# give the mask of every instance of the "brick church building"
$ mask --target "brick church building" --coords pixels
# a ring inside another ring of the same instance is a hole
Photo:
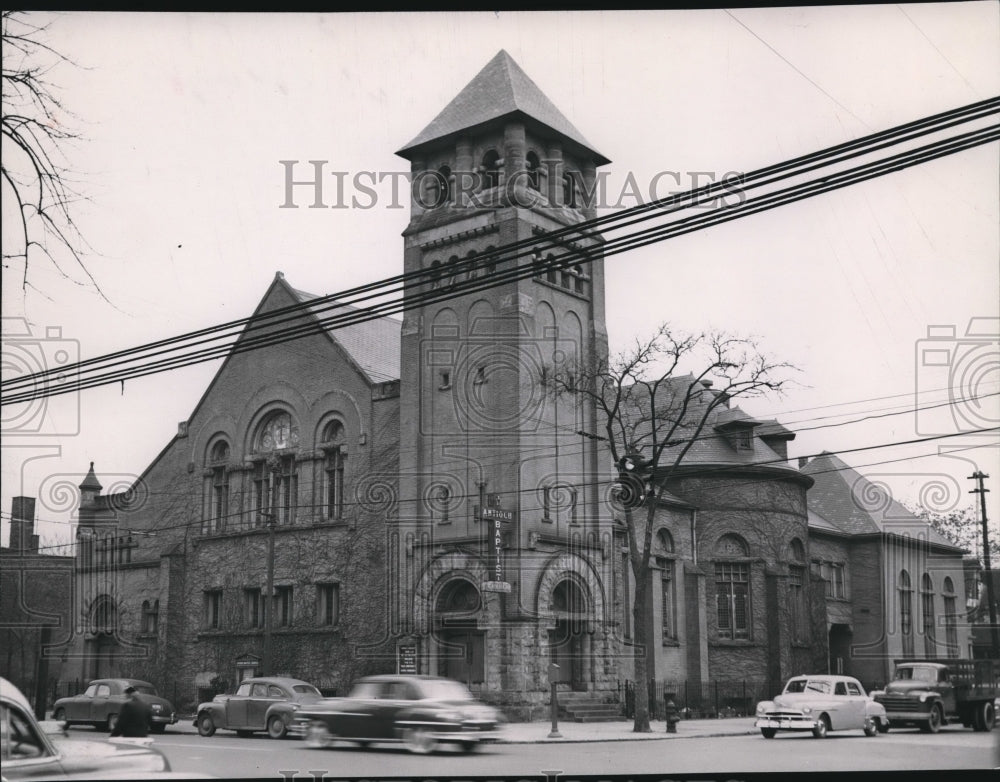
[[[503,50],[399,153],[410,165],[416,186],[403,242],[403,273],[428,273],[405,289],[411,306],[401,320],[385,317],[363,320],[349,307],[298,290],[278,273],[244,332],[186,421],[128,493],[105,495],[94,465],[81,487],[74,617],[55,650],[65,679],[125,674],[153,681],[187,706],[252,674],[282,673],[310,681],[329,693],[343,694],[357,676],[400,669],[456,678],[515,718],[539,716],[548,696],[549,663],[557,663],[561,688],[613,700],[632,666],[631,580],[624,529],[608,496],[615,472],[601,442],[580,434],[598,431],[597,411],[576,396],[545,394],[542,374],[558,362],[607,353],[602,238],[592,231],[565,241],[591,260],[568,269],[504,276],[515,261],[475,264],[479,255],[596,217],[581,195],[607,162]],[[661,681],[779,680],[807,670],[850,669],[851,639],[894,609],[882,597],[903,594],[889,586],[852,615],[850,592],[828,590],[836,565],[851,579],[854,527],[814,508],[810,494],[820,473],[789,464],[786,445],[795,433],[725,406],[716,410],[700,445],[656,512],[654,586],[645,614],[654,632],[646,647],[649,674]],[[927,549],[958,568],[948,576],[961,595],[961,551],[941,539]],[[500,285],[451,295],[455,283],[489,275],[506,278]],[[304,336],[250,350],[256,340],[297,327]],[[269,582],[273,588],[271,623],[264,620]],[[961,649],[964,639],[949,633],[940,639]]]

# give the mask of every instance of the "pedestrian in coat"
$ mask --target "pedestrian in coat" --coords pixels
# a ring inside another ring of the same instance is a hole
[[[121,708],[116,725],[111,732],[110,736],[135,737],[147,737],[152,714],[150,706],[139,698],[137,690],[131,686],[125,688],[125,693],[128,698]]]

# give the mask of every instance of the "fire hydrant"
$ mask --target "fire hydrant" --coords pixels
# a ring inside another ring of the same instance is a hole
[[[664,693],[665,702],[664,709],[665,710],[666,732],[671,733],[677,733],[676,725],[681,719],[676,705],[673,699],[675,694],[673,693]]]

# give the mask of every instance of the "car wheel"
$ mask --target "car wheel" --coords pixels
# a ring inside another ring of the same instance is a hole
[[[105,722],[105,728],[108,732],[112,732],[116,728],[118,721],[118,714],[109,714]]]
[[[813,731],[813,736],[816,738],[825,738],[829,730],[829,719],[826,714],[821,715],[817,724]]]
[[[871,717],[866,717],[863,728],[864,734],[869,737],[875,737],[878,733],[878,729],[877,722]]]
[[[403,730],[403,740],[409,751],[415,754],[428,754],[435,750],[437,745],[436,740],[426,728],[408,728]]]
[[[304,738],[306,745],[311,748],[318,749],[329,747],[333,743],[333,738],[326,725],[322,722],[317,720],[312,720],[307,727]]]
[[[942,722],[940,705],[934,703],[926,721],[921,722],[919,728],[921,732],[930,733],[938,733],[941,727]]]
[[[467,741],[465,742],[461,742],[461,746],[464,752],[469,753],[474,753],[481,747],[481,743],[477,741]]]
[[[280,715],[274,715],[268,720],[267,729],[268,735],[273,739],[283,739],[287,734],[287,729],[284,721]]]
[[[358,747],[363,749],[368,747],[371,743],[368,741],[358,741],[356,742],[355,742]]]
[[[887,734],[890,730],[891,724],[888,719],[878,722],[877,727],[878,732],[883,734]]]
[[[69,721],[65,719],[65,713],[64,709],[60,708],[55,711],[53,718],[58,721],[62,721],[66,723],[67,729],[70,725]]]
[[[980,732],[991,731],[995,724],[995,709],[993,701],[986,701],[975,709],[973,717],[973,729]]]
[[[760,728],[761,734],[765,739],[772,739],[776,736],[777,730],[773,728]]]
[[[204,737],[212,737],[216,731],[216,727],[213,719],[211,715],[207,713],[203,713],[198,720],[198,734]]]
[[[151,731],[155,733],[160,734],[164,733],[166,729],[166,724],[162,723],[155,723],[150,726]]]

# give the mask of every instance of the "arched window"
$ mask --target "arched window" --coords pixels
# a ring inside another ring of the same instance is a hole
[[[450,167],[446,165],[442,165],[435,173],[432,179],[432,186],[436,191],[431,200],[433,207],[438,207],[446,205],[451,201],[451,185],[452,173]]]
[[[660,528],[656,534],[656,546],[659,552],[664,553],[674,553],[674,542],[671,534],[669,530],[665,528]]]
[[[255,458],[252,477],[253,497],[251,508],[254,525],[270,523],[289,524],[294,521],[297,505],[298,484],[296,459],[292,449],[298,448],[299,440],[298,427],[288,412],[279,410],[267,415],[259,425],[253,439]]]
[[[749,640],[752,622],[750,592],[751,567],[749,561],[733,561],[747,558],[749,554],[747,544],[739,535],[727,534],[719,538],[715,547],[715,576],[718,634],[720,638],[735,640]]]
[[[555,262],[555,257],[553,253],[547,253],[545,260],[546,268],[545,277],[547,282],[554,284],[558,284],[558,272],[553,265]]]
[[[491,189],[499,186],[500,182],[500,155],[494,150],[489,150],[483,157],[481,166],[483,174],[483,185],[484,189]]]
[[[900,610],[900,632],[902,640],[902,653],[904,657],[913,657],[912,599],[912,590],[910,576],[906,570],[902,570],[898,577],[898,594]]]
[[[107,595],[101,595],[93,602],[90,613],[90,632],[96,635],[100,634],[115,635],[117,630],[117,611],[113,599]]]
[[[925,655],[929,657],[936,657],[935,628],[934,595],[933,581],[930,575],[926,572],[922,575],[921,584],[921,607]]]
[[[229,513],[229,502],[230,492],[229,475],[230,447],[228,442],[224,439],[218,439],[211,446],[209,450],[209,466],[210,474],[207,480],[206,492],[207,498],[207,510],[202,527],[203,533],[208,534],[224,530]]]
[[[528,183],[530,188],[539,191],[540,189],[540,163],[538,155],[534,151],[529,151],[526,156],[526,169],[528,177]]]
[[[951,658],[957,658],[959,654],[957,627],[958,615],[953,581],[950,576],[943,579],[943,588],[944,614],[946,633],[947,656]]]
[[[674,583],[675,579],[675,559],[662,555],[674,554],[674,541],[669,530],[664,527],[656,531],[654,550],[656,554],[655,562],[660,574],[660,611],[661,639],[664,644],[670,644],[677,641],[675,595]]]
[[[577,194],[575,178],[571,172],[568,171],[563,174],[562,180],[563,188],[563,205],[572,208],[576,208],[577,204],[576,194]]]
[[[344,475],[346,451],[345,446],[345,432],[343,424],[338,420],[332,420],[325,426],[321,439],[321,447],[325,455],[324,463],[325,485],[323,504],[325,515],[328,519],[335,520],[343,518],[344,502]]]
[[[158,599],[151,602],[149,600],[143,601],[141,611],[141,633],[146,634],[155,635],[158,630],[158,618],[159,602]]]
[[[435,259],[430,264],[428,268],[427,282],[431,289],[437,289],[440,285],[442,269],[441,270],[442,265],[440,260]]]

